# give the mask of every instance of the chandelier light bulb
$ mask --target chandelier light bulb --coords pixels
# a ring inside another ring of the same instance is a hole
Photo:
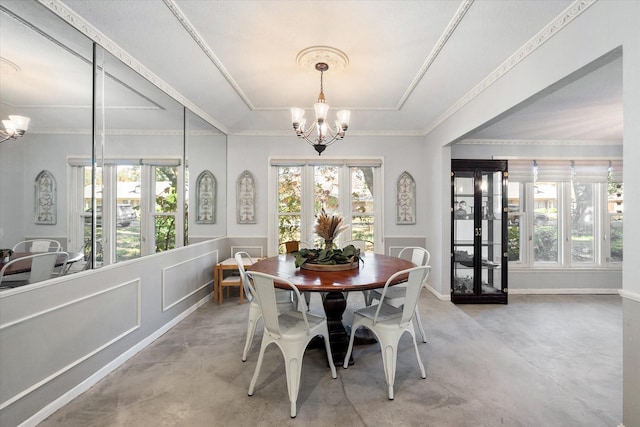
[[[0,142],[3,142],[9,139],[16,139],[19,137],[23,136],[28,129],[30,118],[24,116],[14,115],[9,115],[9,120],[2,120],[2,123],[5,130],[3,131],[0,130]]]

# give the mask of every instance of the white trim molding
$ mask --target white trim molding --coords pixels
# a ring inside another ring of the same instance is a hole
[[[601,288],[558,288],[536,289],[517,289],[509,288],[509,294],[516,295],[562,295],[566,294],[575,295],[613,295],[618,294],[621,290]]]
[[[623,289],[622,289],[620,290],[619,291],[619,295],[623,298],[631,300],[636,302],[640,302],[640,294],[635,292],[628,291]]]
[[[590,7],[597,0],[576,0],[570,5],[552,21],[543,28],[494,70],[441,115],[428,127],[424,131],[425,135],[429,133],[476,97],[486,89],[515,67],[527,57],[564,28],[577,17]]]
[[[35,427],[48,417],[99,382],[101,380],[121,366],[131,358],[190,315],[203,305],[211,300],[213,296],[210,292],[194,305],[189,308],[168,322],[153,333],[132,347],[98,371],[69,391],[44,407],[32,416],[19,425],[21,427]]]
[[[230,133],[224,126],[169,85],[113,41],[70,8],[60,0],[36,0],[41,4],[58,16],[74,28],[117,58],[136,72],[161,90],[186,107],[226,134]]]

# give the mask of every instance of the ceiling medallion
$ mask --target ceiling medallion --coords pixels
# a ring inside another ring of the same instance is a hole
[[[298,65],[305,69],[316,69],[316,64],[325,62],[332,71],[340,71],[346,69],[349,63],[349,58],[345,53],[338,49],[327,46],[312,46],[300,51],[296,57],[296,61]]]

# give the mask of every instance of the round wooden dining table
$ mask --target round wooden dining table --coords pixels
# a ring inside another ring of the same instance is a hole
[[[334,363],[342,364],[347,350],[349,338],[349,332],[343,323],[342,318],[347,305],[344,292],[363,291],[384,287],[387,280],[395,273],[416,266],[412,262],[395,257],[378,254],[367,253],[362,256],[362,260],[357,268],[339,271],[318,271],[295,267],[295,259],[292,255],[284,254],[259,261],[250,266],[248,270],[265,273],[284,278],[292,282],[300,292],[326,292],[323,302],[323,306],[327,320],[332,354]],[[407,280],[407,276],[399,276],[393,285]],[[276,282],[275,287],[282,287]],[[286,284],[281,286],[286,289]]]

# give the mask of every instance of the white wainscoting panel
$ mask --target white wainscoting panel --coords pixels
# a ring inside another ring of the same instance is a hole
[[[0,325],[0,340],[3,344],[0,348],[0,371],[3,385],[0,389],[0,410],[45,384],[140,327],[141,299],[141,280],[132,280],[67,302]],[[56,333],[50,333],[53,326]]]
[[[219,254],[217,250],[205,253],[197,257],[166,267],[162,269],[162,312],[166,311],[195,293],[212,283],[214,278],[213,266],[218,263]]]

